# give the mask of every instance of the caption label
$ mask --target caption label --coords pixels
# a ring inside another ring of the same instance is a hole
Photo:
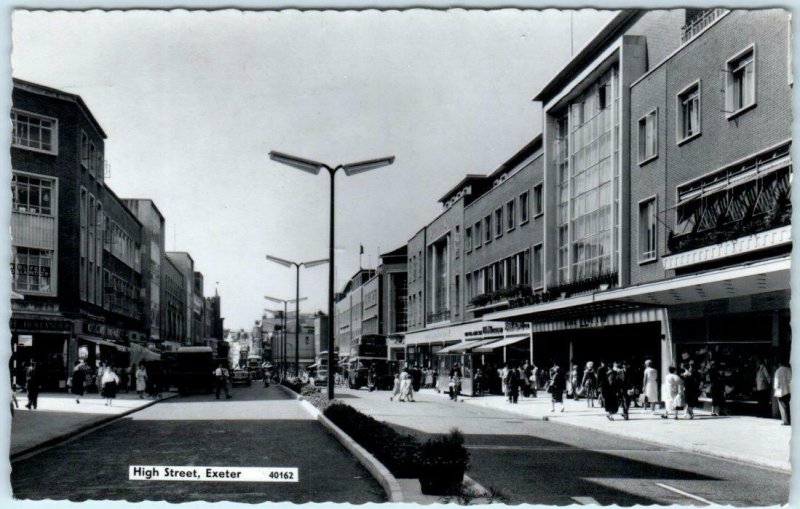
[[[129,480],[146,481],[194,481],[198,482],[207,481],[238,482],[299,482],[298,468],[262,467],[176,466],[162,466],[130,465],[129,470]]]

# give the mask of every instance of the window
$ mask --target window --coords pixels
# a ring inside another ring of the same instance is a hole
[[[90,173],[94,175],[96,171],[96,150],[94,144],[90,142],[89,147],[89,159],[88,164]]]
[[[488,243],[492,241],[492,219],[490,214],[484,218],[485,239],[485,243]]]
[[[475,223],[473,228],[474,232],[474,236],[475,248],[476,249],[480,248],[482,244],[481,229],[481,222],[479,221]]]
[[[14,290],[29,292],[51,293],[51,269],[53,266],[53,251],[32,248],[16,247],[13,262],[11,265],[11,272],[13,280]]]
[[[80,236],[79,241],[80,245],[79,290],[81,299],[85,300],[87,295],[86,282],[87,278],[86,271],[86,252],[87,248],[86,244],[87,240],[87,193],[86,189],[81,188],[80,193]]]
[[[459,314],[460,302],[460,278],[457,273],[454,277],[454,314],[457,315]]]
[[[467,227],[465,230],[465,252],[471,252],[472,248],[472,227]]]
[[[656,199],[655,197],[639,203],[639,262],[653,261],[656,257]]]
[[[460,256],[460,245],[461,243],[460,226],[456,224],[455,229],[454,236],[454,257],[457,258]]]
[[[726,84],[726,110],[729,118],[734,116],[755,104],[755,87],[756,83],[755,52],[754,45],[750,47],[731,59],[727,61]]]
[[[657,110],[653,110],[639,120],[639,165],[643,164],[653,159],[657,156],[658,147],[657,142]]]
[[[538,289],[543,287],[543,250],[542,252],[543,244],[539,244],[533,247],[533,288]]]
[[[53,215],[52,204],[53,180],[23,175],[15,173],[12,176],[12,198],[14,211],[42,215]]]
[[[508,231],[515,229],[515,222],[516,218],[515,213],[515,202],[512,200],[506,204],[507,228]]]
[[[503,211],[502,207],[495,210],[495,236],[498,237],[502,236],[503,232]]]
[[[12,126],[12,145],[16,147],[28,149],[53,154],[57,154],[57,120],[53,118],[12,110],[11,114]]]
[[[688,140],[700,134],[700,86],[699,82],[695,82],[678,94],[678,114],[677,118],[678,138],[678,143]]]
[[[89,139],[87,134],[83,131],[81,131],[81,164],[83,168],[88,169],[90,164],[89,151]]]
[[[535,217],[543,214],[543,183],[539,183],[534,187],[533,192],[533,199],[534,215]]]
[[[529,193],[526,191],[519,196],[520,223],[521,224],[526,223],[529,219]]]

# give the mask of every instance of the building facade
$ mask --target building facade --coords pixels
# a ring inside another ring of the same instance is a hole
[[[182,290],[184,307],[182,315],[184,320],[183,328],[183,337],[184,345],[192,345],[196,336],[194,310],[195,293],[194,288],[194,261],[190,254],[186,252],[167,252],[166,256],[178,270],[181,274],[181,280],[183,284]]]

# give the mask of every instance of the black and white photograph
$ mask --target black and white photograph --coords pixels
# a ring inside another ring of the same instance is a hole
[[[106,504],[223,502],[225,507],[287,503],[597,506],[656,505],[762,507],[790,504],[792,223],[793,21],[791,6],[553,6],[409,5],[277,7],[228,4],[116,8],[110,1],[66,9],[22,0],[8,11],[8,63],[3,101],[10,119],[2,133],[10,148],[2,166],[10,191],[1,209],[10,233],[0,248],[9,261],[4,351],[11,388],[5,429],[9,447],[7,508],[80,507],[90,500]]]

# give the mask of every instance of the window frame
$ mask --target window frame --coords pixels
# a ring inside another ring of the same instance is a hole
[[[483,226],[485,230],[484,233],[484,244],[488,244],[491,243],[493,238],[494,238],[492,230],[493,222],[492,213],[491,213],[483,218],[484,223]]]
[[[658,158],[659,151],[658,134],[658,125],[659,115],[658,108],[654,108],[641,117],[639,119],[637,123],[638,127],[637,132],[637,143],[638,165],[642,166]],[[654,127],[653,131],[654,145],[655,143],[654,153],[648,155],[646,151],[647,149],[647,127],[648,123],[647,119],[653,116],[653,123]],[[644,126],[645,146],[645,151],[643,154],[642,136],[643,128]]]
[[[534,218],[538,218],[544,214],[544,189],[543,184],[545,182],[541,181],[534,186],[533,199]],[[537,197],[537,189],[539,189],[538,198]]]
[[[701,80],[698,79],[686,86],[676,94],[676,144],[680,146],[702,135],[702,91]],[[684,132],[685,118],[686,113],[684,107],[684,103],[686,99],[696,88],[697,112],[697,131],[688,135]]]
[[[530,191],[527,190],[521,193],[520,193],[517,199],[519,200],[519,209],[520,219],[519,224],[522,225],[528,223],[530,219]],[[523,197],[525,197],[524,204],[523,203]]]
[[[14,129],[16,128],[16,119],[12,118],[11,146],[15,148],[51,155],[58,155],[59,151],[59,145],[58,141],[59,127],[58,118],[29,111],[17,108],[11,108],[10,115],[16,115],[20,114],[42,120],[52,121],[53,125],[52,128],[51,141],[52,149],[48,150],[28,146],[15,143]]]
[[[543,289],[544,287],[545,274],[544,265],[544,258],[543,243],[537,243],[532,246],[530,253],[530,268],[531,286],[534,291]],[[536,260],[536,255],[537,249],[539,250],[541,259],[541,265],[540,272],[541,280],[538,282],[540,283],[537,287],[536,268],[537,267]]]
[[[506,232],[510,232],[516,228],[516,217],[515,204],[516,200],[513,199],[508,201],[505,205],[506,223]]]
[[[757,97],[757,79],[758,75],[757,68],[757,60],[756,43],[751,43],[731,57],[726,60],[724,69],[725,75],[725,104],[726,120],[732,120],[747,111],[756,106],[758,102]],[[744,59],[748,53],[752,53],[752,61],[753,75],[752,84],[753,88],[752,93],[752,102],[734,110],[733,99],[733,90],[734,84],[732,66],[739,61]]]
[[[473,227],[474,235],[474,249],[478,249],[482,247],[483,243],[482,232],[482,219],[481,219],[474,223]]]
[[[504,206],[500,206],[493,211],[495,224],[494,227],[495,230],[494,235],[495,238],[498,238],[502,236],[504,232],[503,224],[504,210]]]
[[[657,261],[658,257],[658,222],[657,218],[658,210],[658,195],[652,195],[643,199],[638,202],[638,227],[637,258],[639,265],[643,265]],[[654,209],[653,214],[653,243],[651,256],[644,256],[651,251],[644,252],[643,248],[643,238],[644,226],[642,223],[642,206],[652,204]]]
[[[464,232],[465,240],[464,245],[465,243],[464,249],[465,253],[470,253],[472,250],[472,226],[466,227]]]

